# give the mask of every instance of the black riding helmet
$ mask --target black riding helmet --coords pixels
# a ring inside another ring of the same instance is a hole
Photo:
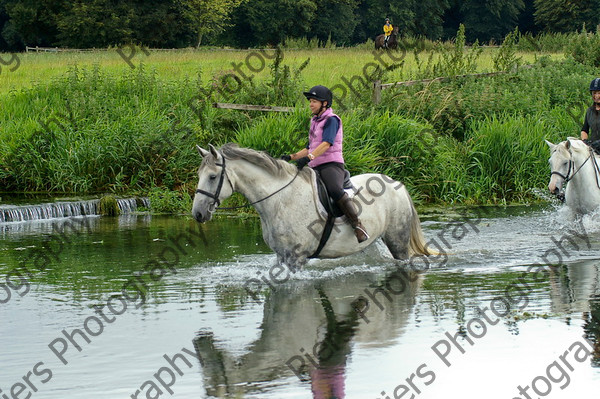
[[[595,78],[595,79],[591,81],[590,86],[590,92],[592,91],[596,91],[600,90],[600,78]]]
[[[330,108],[332,104],[332,93],[330,89],[326,87],[321,85],[313,86],[308,92],[303,92],[304,96],[308,99],[315,99],[322,102],[327,101],[326,108]]]

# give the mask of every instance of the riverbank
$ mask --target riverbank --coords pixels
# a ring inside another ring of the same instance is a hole
[[[417,203],[483,204],[538,201],[537,193],[548,183],[547,150],[543,140],[559,141],[578,134],[588,100],[587,85],[595,75],[591,69],[570,59],[556,61],[535,55],[536,62],[530,68],[516,68],[518,53],[504,52],[504,62],[514,64],[510,73],[480,78],[464,77],[442,82],[429,82],[383,90],[380,102],[374,104],[372,88],[363,75],[342,75],[320,58],[327,51],[314,51],[310,62],[295,63],[287,53],[274,52],[260,59],[260,52],[243,68],[263,66],[259,74],[248,76],[248,71],[223,71],[207,80],[204,74],[167,76],[142,64],[116,72],[104,64],[91,67],[70,66],[67,72],[42,83],[5,94],[0,112],[0,187],[6,191],[37,191],[59,194],[109,193],[146,196],[152,191],[165,200],[165,207],[187,207],[196,184],[195,172],[201,161],[194,146],[220,145],[230,142],[270,153],[274,158],[304,147],[310,114],[300,93],[309,86],[323,82],[308,68],[330,71],[334,76],[334,107],[344,122],[346,163],[352,173],[382,172],[405,183]],[[486,71],[481,53],[464,47],[445,50],[429,61],[422,58],[417,69],[404,68],[405,59],[389,69],[382,63],[367,75],[388,83],[401,76]],[[214,102],[287,106],[294,109],[288,113],[270,113],[213,108]],[[350,66],[343,73],[369,69],[363,58],[352,58],[359,50],[329,50]]]

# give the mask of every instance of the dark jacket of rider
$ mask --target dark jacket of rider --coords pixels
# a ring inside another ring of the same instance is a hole
[[[593,142],[600,139],[600,111],[596,110],[594,104],[587,109],[585,116],[585,120],[583,126],[581,130],[588,133],[588,141]]]

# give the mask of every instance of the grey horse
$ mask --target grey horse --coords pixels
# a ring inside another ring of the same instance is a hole
[[[235,192],[239,192],[253,204],[261,219],[263,237],[268,246],[276,253],[279,264],[285,264],[293,270],[297,267],[301,268],[318,246],[327,215],[318,198],[314,171],[308,167],[298,171],[294,165],[271,157],[265,153],[245,148],[230,143],[225,145],[219,150],[210,145],[208,150],[197,147],[203,159],[198,171],[198,183],[192,211],[194,218],[201,223],[208,221],[219,204]],[[359,252],[381,237],[395,259],[405,259],[414,255],[418,256],[435,254],[425,244],[419,218],[405,186],[399,182],[381,174],[365,174],[352,177],[352,184],[358,189],[354,199],[361,219],[371,235],[370,239],[362,243],[357,243],[353,230],[344,216],[336,220],[331,236],[319,254],[318,258],[336,258]]]

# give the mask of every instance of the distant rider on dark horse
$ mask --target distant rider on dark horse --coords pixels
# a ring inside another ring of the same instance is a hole
[[[321,176],[329,194],[349,220],[359,243],[366,241],[369,237],[365,229],[359,220],[357,210],[352,200],[344,190],[343,186],[345,174],[344,161],[342,152],[343,132],[342,123],[340,117],[334,114],[331,108],[333,96],[331,90],[324,86],[318,85],[303,93],[309,101],[309,107],[313,116],[310,125],[308,146],[296,153],[289,155],[283,155],[282,160],[296,160],[299,170],[308,164],[312,168]]]
[[[394,28],[390,22],[389,18],[385,18],[385,23],[383,27],[384,35],[384,48],[388,49],[388,41],[392,33]]]

